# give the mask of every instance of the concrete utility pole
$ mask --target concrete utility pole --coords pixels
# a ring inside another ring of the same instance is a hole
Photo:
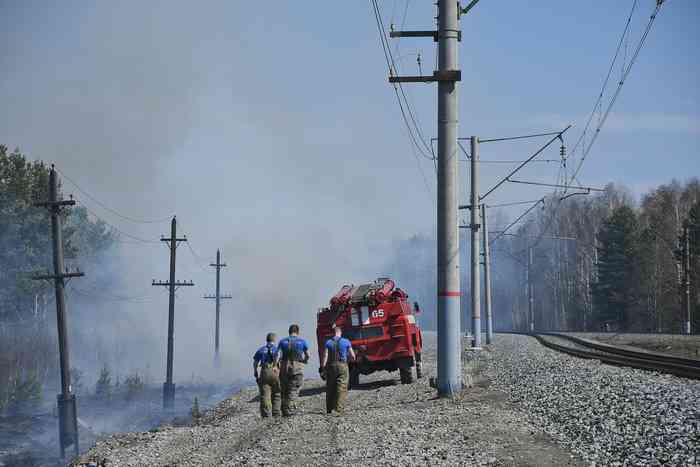
[[[479,198],[478,183],[479,143],[477,137],[473,136],[470,138],[471,148],[471,189],[470,200],[472,208],[470,213],[471,217],[470,227],[471,237],[471,299],[472,321],[472,332],[473,336],[472,347],[475,349],[481,349],[481,320],[480,309],[481,305],[480,288],[480,266],[479,223]]]
[[[438,82],[438,123],[437,188],[437,246],[438,270],[437,274],[438,298],[438,364],[437,387],[440,396],[450,396],[460,391],[462,387],[460,312],[460,287],[457,170],[458,157],[457,134],[458,115],[457,82],[461,80],[461,72],[458,68],[458,42],[461,38],[459,27],[459,15],[467,13],[479,0],[473,0],[463,10],[455,0],[438,0],[438,31],[390,31],[390,37],[431,37],[438,42],[438,69],[430,76],[390,76],[389,81],[393,83],[414,82]]]
[[[491,279],[491,271],[490,248],[488,236],[487,211],[487,204],[481,204],[482,222],[482,237],[484,256],[484,287],[485,301],[486,323],[487,330],[486,339],[486,344],[491,344],[493,340],[493,319],[492,312]]]
[[[528,246],[527,278],[528,298],[528,311],[529,331],[533,334],[535,329],[534,322],[534,286],[532,278],[533,258],[533,250],[532,246]]]
[[[683,227],[683,295],[684,309],[686,317],[685,328],[685,333],[689,335],[691,334],[691,311],[690,288],[690,238],[687,220]]]
[[[216,308],[215,323],[215,350],[214,363],[216,368],[219,368],[220,362],[220,299],[231,299],[232,295],[221,295],[220,290],[220,268],[228,266],[224,263],[221,263],[220,256],[220,250],[217,250],[216,259],[216,263],[211,263],[209,266],[216,267],[216,291],[215,295],[205,295],[204,299],[215,299]]]
[[[62,232],[61,211],[63,207],[75,205],[75,200],[58,200],[58,182],[55,169],[53,164],[49,175],[49,201],[34,204],[34,205],[48,208],[51,216],[51,224],[53,255],[53,275],[33,276],[34,280],[53,280],[56,298],[58,339],[61,382],[61,393],[57,397],[59,424],[59,444],[61,457],[65,459],[65,448],[73,444],[75,456],[79,455],[79,447],[77,423],[77,410],[76,397],[72,392],[70,373],[70,367],[67,316],[64,292],[66,279],[85,275],[80,271],[72,272],[65,270]]]
[[[177,238],[176,231],[177,227],[175,215],[171,222],[171,233],[170,238],[161,237],[161,241],[167,242],[170,249],[170,277],[169,281],[157,281],[153,280],[152,286],[165,286],[169,287],[169,303],[168,326],[167,351],[166,372],[166,380],[163,386],[163,409],[172,409],[174,405],[175,390],[175,386],[173,382],[173,364],[174,342],[174,322],[175,300],[175,291],[177,287],[184,286],[194,286],[193,282],[176,282],[175,278],[176,266],[176,250],[179,242],[187,241],[186,237],[181,238]]]

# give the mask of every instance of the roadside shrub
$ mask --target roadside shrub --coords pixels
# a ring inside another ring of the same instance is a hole
[[[105,366],[100,370],[100,375],[98,379],[96,384],[95,391],[96,396],[100,399],[106,400],[111,398],[112,393],[111,374],[108,368]]]
[[[19,411],[35,407],[41,402],[41,396],[42,386],[35,371],[29,371],[24,374],[17,370],[7,386],[0,391],[0,410],[15,411]]]
[[[145,388],[145,384],[141,376],[136,372],[126,377],[123,383],[126,389],[126,399],[130,400],[136,397],[143,392]]]
[[[199,406],[198,399],[199,398],[195,397],[193,403],[193,405],[191,409],[191,414],[194,425],[198,425],[201,417],[201,412]]]

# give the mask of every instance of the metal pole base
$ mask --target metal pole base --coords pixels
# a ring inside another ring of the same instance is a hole
[[[57,395],[57,402],[59,422],[59,442],[61,458],[65,458],[65,452],[67,447],[73,444],[75,456],[79,455],[79,447],[78,436],[77,419],[76,398],[74,394],[63,395],[62,393]]]
[[[175,391],[175,384],[166,382],[163,385],[163,408],[167,410],[173,409],[174,405]]]
[[[216,353],[214,357],[214,365],[215,369],[220,369],[221,365],[221,361],[219,353]]]

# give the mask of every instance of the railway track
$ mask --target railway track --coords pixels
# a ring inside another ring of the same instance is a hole
[[[595,359],[607,364],[630,367],[650,371],[665,373],[687,378],[700,380],[700,360],[691,359],[658,353],[633,350],[564,334],[548,332],[544,333],[530,334],[544,346],[554,350],[584,359]],[[575,345],[569,346],[560,344],[547,339],[548,336],[567,341]]]

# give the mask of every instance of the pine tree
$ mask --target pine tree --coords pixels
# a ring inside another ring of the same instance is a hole
[[[599,250],[598,281],[594,289],[594,297],[596,304],[598,324],[612,321],[617,323],[620,329],[627,330],[632,322],[635,306],[638,302],[639,278],[638,270],[639,262],[639,227],[637,217],[633,209],[627,206],[622,206],[613,210],[612,214],[603,224],[598,234]]]

